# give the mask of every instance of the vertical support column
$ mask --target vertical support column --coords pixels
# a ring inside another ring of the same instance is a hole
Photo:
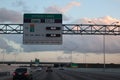
[[[105,35],[103,35],[103,61],[104,63],[103,70],[105,73],[106,65],[106,58],[105,55],[106,57],[105,52],[106,54],[105,50],[106,46],[105,48]]]

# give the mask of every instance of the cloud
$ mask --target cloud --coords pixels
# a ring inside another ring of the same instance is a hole
[[[80,6],[80,3],[75,1],[73,1],[69,3],[65,6],[63,7],[55,6],[57,5],[52,6],[48,6],[50,7],[44,9],[45,12],[49,12],[53,13],[51,12],[56,13],[67,13],[71,8],[76,6]]]
[[[0,22],[3,23],[9,22],[10,23],[22,23],[23,18],[22,20],[22,14],[18,12],[13,10],[9,10],[5,8],[0,8]]]
[[[50,6],[46,8],[44,8],[44,12],[47,13],[59,13],[63,14],[63,20],[66,21],[70,20],[70,16],[67,16],[66,14],[71,8],[76,6],[80,6],[80,3],[75,1],[68,3],[66,6],[62,7],[56,5]]]
[[[18,0],[16,1],[12,4],[16,4],[14,6],[21,8],[23,12],[31,12],[30,6],[29,8],[26,3],[27,2],[25,2],[21,0]]]
[[[120,25],[120,20],[112,17],[110,16],[103,16],[105,17],[92,18],[81,18],[74,21],[71,23],[79,23],[77,24],[83,23],[81,24],[89,23],[90,20],[91,22],[91,24],[108,24],[109,25],[115,22],[119,22]]]
[[[67,56],[58,56],[57,59],[59,61],[70,61],[71,60],[71,56],[65,55]]]
[[[103,36],[86,36],[82,35],[77,36],[67,35],[68,36],[63,36],[63,45],[33,45],[29,45],[29,48],[28,45],[22,45],[22,43],[21,39],[17,38],[16,37],[15,35],[14,37],[8,36],[4,36],[4,38],[0,38],[0,44],[1,44],[0,48],[2,49],[1,52],[4,49],[6,49],[6,52],[19,51],[23,50],[25,52],[45,51],[62,51],[62,50],[66,53],[71,53],[71,51],[77,52],[80,53],[102,53],[103,51]],[[22,22],[23,18],[22,19],[22,14],[18,12],[13,10],[9,10],[5,8],[0,8],[0,20],[1,24],[3,22],[20,23]],[[78,2],[71,2],[66,5],[67,6],[62,7],[56,6],[57,5],[46,7],[48,8],[44,8],[44,12],[49,13],[62,13],[65,21],[66,19],[67,21],[71,18],[68,16],[66,16],[66,14],[69,10],[75,6],[80,6],[80,3]],[[112,24],[114,22],[119,21],[120,23],[120,20],[112,17],[110,16],[103,16],[105,17],[93,18],[81,18],[74,21],[72,23],[80,24],[81,23],[88,23],[88,21],[91,21],[94,22],[90,24]],[[106,53],[120,53],[120,47],[119,42],[120,40],[118,36],[106,36]],[[22,1],[18,1],[16,6],[23,6],[25,5]],[[22,37],[23,36],[19,37],[22,38]],[[65,59],[67,59],[66,56]]]
[[[70,20],[70,18],[61,11],[61,8],[55,5],[56,6],[50,6],[46,8],[44,8],[44,12],[47,13],[58,13],[63,14],[63,20],[66,21]]]
[[[8,40],[8,39],[0,36],[0,52],[3,51],[1,52],[6,51],[6,53],[16,52],[20,52],[24,50],[20,47],[20,44],[16,43],[15,42],[15,41]]]
[[[69,37],[71,36],[65,37],[65,41],[63,45],[64,52],[67,53],[71,53],[71,51],[74,51],[82,53],[103,53],[103,36],[96,35],[98,36],[93,35],[89,36],[91,35],[84,35],[86,36],[82,35],[83,36],[78,35],[80,36],[75,36]],[[118,24],[120,25],[120,20],[112,17],[110,16],[103,16],[105,17],[93,18],[82,18],[78,19],[71,23],[80,24]],[[120,45],[119,46],[120,42],[120,37],[118,36],[106,36],[106,45],[105,43],[106,51],[105,49],[106,53],[120,53],[120,49],[119,51]],[[88,23],[88,21],[91,21],[91,23]],[[115,23],[118,22],[119,22],[119,23]]]
[[[11,47],[13,51],[18,52],[22,52],[23,50],[23,48],[21,48],[21,45],[17,43],[16,43],[13,41],[11,41],[5,38],[2,39],[6,42],[7,45]]]
[[[73,50],[73,53],[94,53],[96,54],[103,53],[103,35],[99,36],[101,35],[95,35],[97,36],[93,35],[84,35],[70,36],[71,35],[67,36],[64,38],[64,44],[62,46],[62,50],[65,51],[63,52],[67,54],[72,53]],[[118,36],[105,36],[105,51],[107,54],[120,53],[120,45],[118,44],[120,44],[119,40],[120,42],[120,37]]]
[[[5,42],[3,38],[0,38],[0,48],[2,50],[0,50],[2,54],[5,50],[7,53],[8,53],[12,51],[14,49],[12,47],[8,46],[6,42]]]
[[[0,42],[2,49],[6,49],[5,45],[6,46],[7,46],[8,51],[10,50],[15,51],[15,49],[18,51],[23,50],[23,52],[39,52],[39,51],[41,52],[52,51],[50,52],[55,51],[64,51],[64,53],[68,54],[73,52],[78,53],[97,53],[95,54],[103,53],[103,35],[99,36],[101,35],[64,35],[63,38],[63,44],[61,45],[23,45],[22,42],[22,36],[18,36],[14,35],[12,37],[12,35],[10,36],[5,36],[3,37],[7,39],[8,40],[0,39],[1,41],[1,44]],[[116,53],[120,53],[120,37],[118,36],[106,36],[106,40],[105,44],[106,48],[106,53],[111,53],[109,54]],[[107,16],[103,17],[97,18],[82,18],[75,21],[76,22],[73,22],[78,24],[82,22],[83,23],[87,23],[87,21],[92,20],[90,21],[95,21],[97,24],[102,23],[106,24],[110,24],[111,22],[120,21],[120,20],[116,19],[117,18],[113,18],[109,16],[105,17]],[[11,41],[8,41],[9,40]],[[14,42],[11,42],[12,41]]]
[[[0,8],[0,23],[23,23],[23,16],[21,12],[19,12],[12,10],[4,8]],[[78,2],[74,2],[76,1],[68,3],[65,7],[61,7],[54,5],[55,6],[50,6],[46,8],[44,8],[44,12],[47,13],[62,13],[63,15],[63,19],[66,21],[70,20],[70,16],[67,16],[66,14],[71,8],[75,6],[79,6],[80,3]],[[22,8],[22,11],[25,12],[31,12],[30,7],[28,7],[24,1],[18,0],[16,1],[12,4],[15,4],[13,5],[19,8]]]
[[[76,6],[80,6],[80,3],[75,1],[73,1],[69,3],[64,7],[60,9],[62,10],[59,10],[63,13],[65,13],[69,11],[72,7]]]

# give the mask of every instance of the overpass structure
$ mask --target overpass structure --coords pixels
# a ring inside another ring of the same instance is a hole
[[[101,63],[72,63],[77,65],[77,67],[84,68],[103,68],[103,64]],[[38,66],[39,65],[44,64],[50,65],[48,64],[52,65],[51,64],[55,66],[53,67],[59,67],[60,65],[66,67],[71,67],[71,62],[39,62]],[[27,64],[31,66],[37,63],[34,62],[26,61],[27,62],[23,61],[25,62],[21,61],[3,61],[5,62],[1,61],[0,60],[0,64],[9,64],[7,65],[16,64],[23,64],[21,65]],[[108,63],[106,65],[107,68],[120,68],[120,64],[116,64]]]
[[[72,35],[70,34],[79,35],[120,35],[120,25],[114,25],[110,24],[112,25],[97,24],[65,24],[61,25],[63,26],[62,34],[67,35],[65,34]],[[23,34],[23,24],[0,24],[0,34]]]
[[[0,64],[36,64],[36,62],[24,61],[0,61]],[[39,64],[69,64],[71,62],[39,62]]]

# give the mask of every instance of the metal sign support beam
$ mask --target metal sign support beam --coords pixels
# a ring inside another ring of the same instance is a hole
[[[120,25],[109,25],[97,24],[99,25],[95,24],[63,24],[62,27],[63,25],[63,30],[62,34],[69,35],[73,34],[76,35],[120,35]],[[0,34],[23,34],[23,24],[0,24]]]

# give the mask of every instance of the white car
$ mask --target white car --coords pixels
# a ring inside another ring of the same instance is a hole
[[[42,71],[42,68],[37,68],[36,71]]]

